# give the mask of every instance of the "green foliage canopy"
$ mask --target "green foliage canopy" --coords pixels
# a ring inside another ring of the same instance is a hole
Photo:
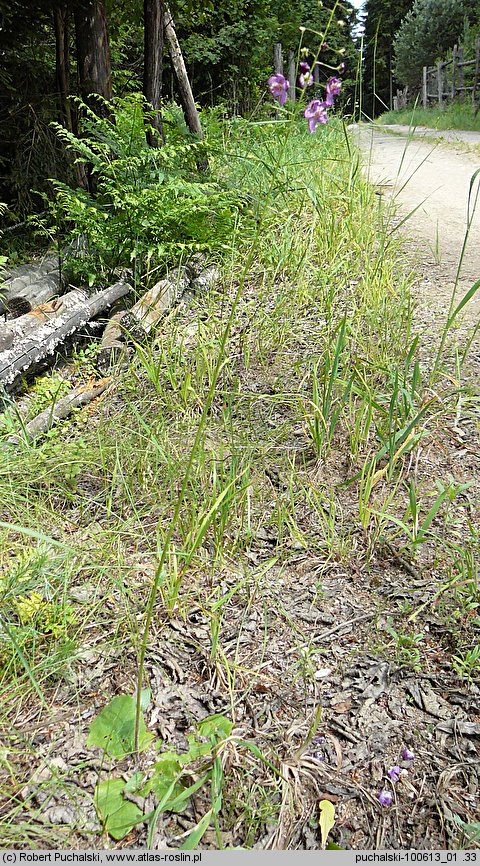
[[[414,89],[421,85],[423,66],[432,65],[436,59],[443,58],[446,53],[455,43],[459,42],[466,21],[472,23],[480,18],[480,10],[477,0],[415,0],[412,8],[404,18],[394,41],[395,59],[395,75],[399,82]]]

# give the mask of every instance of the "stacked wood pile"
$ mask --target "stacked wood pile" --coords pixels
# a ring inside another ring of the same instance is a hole
[[[14,391],[20,378],[35,372],[41,362],[52,361],[67,339],[95,321],[103,331],[97,356],[97,368],[105,374],[121,361],[128,359],[128,347],[146,338],[166,313],[185,295],[208,290],[218,279],[217,269],[206,266],[202,257],[198,257],[189,264],[172,270],[167,277],[158,282],[128,309],[128,303],[109,318],[109,310],[122,299],[122,304],[134,295],[132,285],[124,279],[90,296],[81,289],[73,289],[61,295],[62,282],[59,271],[51,258],[40,268],[24,266],[5,282],[2,288],[0,307],[0,392],[5,396]],[[111,381],[107,378],[76,388],[26,426],[24,432],[28,438],[35,438],[45,432],[57,421],[68,416],[74,408],[84,405],[102,393]]]
[[[0,330],[0,383],[7,390],[14,386],[19,376],[25,374],[36,364],[49,356],[53,358],[55,350],[71,335],[101,313],[106,311],[115,301],[131,292],[132,288],[128,283],[119,282],[114,285],[90,297],[82,290],[76,289],[47,303],[36,305],[29,311],[5,323]]]

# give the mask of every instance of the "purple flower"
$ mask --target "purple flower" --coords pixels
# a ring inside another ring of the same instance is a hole
[[[327,112],[326,111],[327,107],[326,103],[314,98],[306,107],[304,113],[305,118],[308,120],[310,132],[314,133],[317,124],[326,124],[328,120]]]
[[[406,761],[413,761],[415,758],[415,753],[414,753],[407,748],[404,748],[401,754],[402,759]]]
[[[339,64],[338,69],[339,73],[342,74],[345,70],[345,64],[343,61]]]
[[[334,102],[334,98],[340,94],[341,88],[341,81],[337,77],[333,76],[328,79],[326,87],[326,97],[325,101],[327,106],[332,106]]]
[[[298,88],[303,89],[308,86],[314,85],[313,77],[310,66],[307,62],[303,61],[298,64],[298,74],[296,83]]]
[[[278,100],[281,107],[285,104],[287,97],[287,91],[289,87],[289,82],[281,73],[277,73],[268,78],[268,83],[269,89],[274,99]]]
[[[394,766],[390,768],[390,769],[387,773],[388,776],[391,780],[394,783],[398,782],[400,778],[402,771],[400,767],[398,766]]]
[[[381,790],[378,796],[378,800],[382,806],[388,807],[392,805],[393,801],[393,793],[385,789]]]

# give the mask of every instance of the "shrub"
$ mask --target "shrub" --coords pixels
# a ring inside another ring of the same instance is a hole
[[[199,172],[197,165],[205,159],[205,145],[195,140],[181,127],[174,107],[166,113],[165,124],[169,131],[169,139],[163,148],[150,148],[145,142],[145,114],[143,98],[139,93],[112,102],[110,118],[98,118],[86,105],[80,104],[84,116],[82,137],[77,137],[56,123],[56,131],[68,150],[75,154],[77,163],[86,165],[96,184],[94,195],[80,187],[75,188],[53,179],[54,199],[47,202],[48,218],[35,222],[41,233],[60,236],[63,242],[82,249],[82,255],[72,256],[69,262],[73,279],[90,285],[109,282],[120,267],[132,267],[137,280],[186,254],[218,248],[227,243],[233,226],[235,195],[224,191],[204,173]]]

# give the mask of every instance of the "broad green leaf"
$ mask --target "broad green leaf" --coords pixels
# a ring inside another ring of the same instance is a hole
[[[325,849],[328,835],[335,823],[335,809],[332,803],[326,799],[319,802],[320,818],[320,827],[322,843],[322,847]]]
[[[214,737],[217,739],[223,739],[229,736],[233,728],[232,722],[224,716],[220,714],[214,714],[201,721],[198,726],[198,732],[199,736],[210,737]]]
[[[94,801],[97,813],[106,830],[114,839],[119,840],[128,834],[133,827],[144,820],[143,812],[136,804],[124,799],[123,794],[126,786],[124,781],[120,779],[109,779],[99,783],[96,787],[94,795]]]
[[[135,720],[136,708],[134,699],[127,695],[119,695],[114,698],[100,713],[92,722],[87,740],[87,746],[96,746],[103,749],[110,757],[122,757],[135,751]],[[152,734],[147,732],[143,717],[140,716],[139,745],[140,749],[146,748],[152,740]]]
[[[189,749],[187,753],[179,755],[179,758],[182,764],[186,764],[192,761],[211,753],[212,749],[212,745],[211,742],[199,742],[197,735],[187,735],[187,739],[189,743]]]
[[[164,811],[183,811],[186,803],[180,798],[186,788],[179,780],[182,773],[182,765],[177,754],[173,752],[168,752],[160,755],[159,760],[155,763],[149,786],[160,801],[164,801]]]
[[[143,712],[147,711],[151,701],[151,688],[146,688],[141,690],[140,697],[140,703],[141,711]]]
[[[164,808],[169,811],[178,812],[182,811],[185,807],[188,800],[198,789],[202,787],[209,778],[209,774],[207,773],[190,786],[184,789],[181,794],[173,799],[168,801],[168,805]]]
[[[134,793],[139,793],[145,786],[145,775],[139,771],[133,774],[133,775],[125,785],[124,790],[125,792]]]
[[[457,815],[454,815],[454,820],[457,825],[461,827],[467,838],[470,843],[479,842],[480,840],[480,822],[466,823],[461,820]]]

